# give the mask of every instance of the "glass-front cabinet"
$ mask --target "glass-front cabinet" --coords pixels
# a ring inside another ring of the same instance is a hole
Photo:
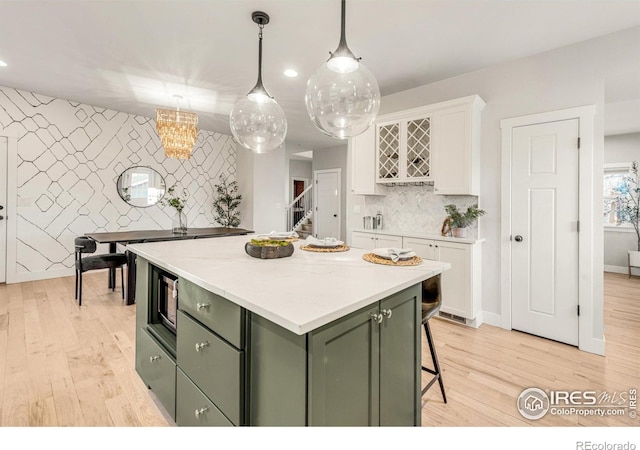
[[[427,115],[416,116],[377,124],[377,140],[376,144],[377,152],[377,183],[422,182],[431,181],[432,177],[431,164],[431,117]]]

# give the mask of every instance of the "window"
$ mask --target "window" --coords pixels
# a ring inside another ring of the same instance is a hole
[[[634,230],[632,224],[628,222],[621,222],[621,205],[617,198],[628,192],[630,181],[636,181],[631,178],[634,174],[630,171],[631,163],[613,163],[604,165],[603,192],[603,215],[604,225],[606,229]]]

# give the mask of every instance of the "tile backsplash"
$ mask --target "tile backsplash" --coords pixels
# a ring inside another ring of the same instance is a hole
[[[416,186],[410,185],[389,187],[386,196],[365,196],[365,202],[364,215],[375,216],[378,211],[384,215],[384,229],[394,232],[440,234],[442,224],[447,215],[444,206],[450,204],[454,204],[461,210],[478,202],[478,196],[445,196],[435,194],[433,186]],[[467,229],[467,237],[472,238],[478,237],[478,221]],[[361,222],[357,228],[362,228]]]

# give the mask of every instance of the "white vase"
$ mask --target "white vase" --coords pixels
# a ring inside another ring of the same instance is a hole
[[[176,211],[176,215],[174,217],[172,227],[172,232],[175,234],[187,234],[187,218],[185,214],[181,211]]]
[[[452,231],[453,237],[461,238],[465,238],[467,235],[467,231],[466,227],[455,227],[457,228],[453,228]]]

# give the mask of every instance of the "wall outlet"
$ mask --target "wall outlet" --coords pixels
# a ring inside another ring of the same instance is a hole
[[[19,196],[17,200],[17,206],[31,206],[31,198],[27,197],[23,197]]]

